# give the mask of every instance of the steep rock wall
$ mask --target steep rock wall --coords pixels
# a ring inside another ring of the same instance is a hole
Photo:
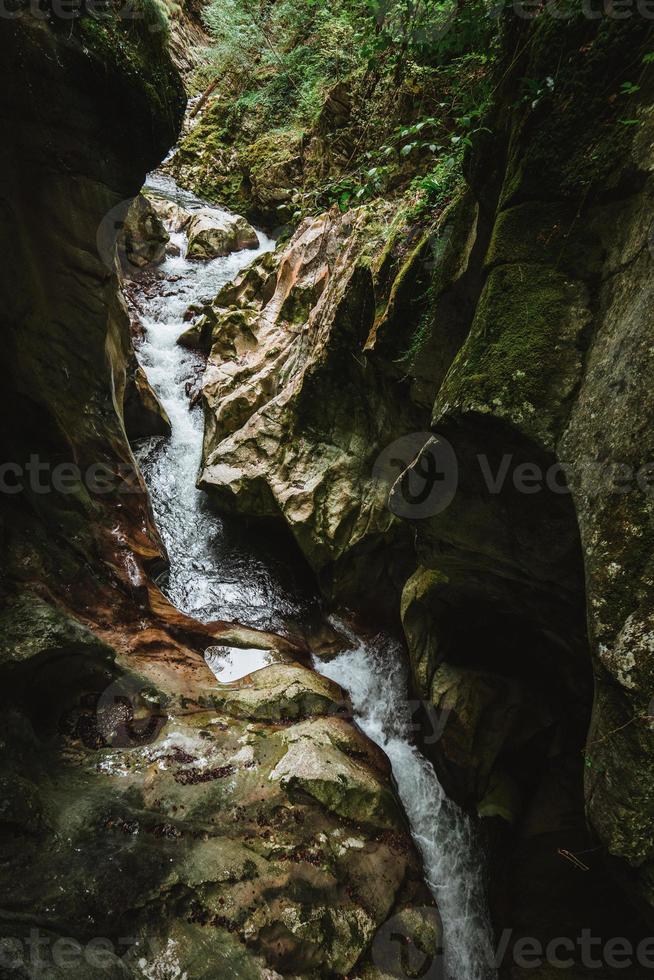
[[[126,434],[140,434],[150,396],[136,370],[126,311],[119,296],[114,244],[132,199],[178,135],[185,101],[160,18],[137,5],[134,19],[83,16],[70,22],[27,15],[0,21],[1,116],[7,134],[0,159],[0,238],[4,263],[2,331],[4,356],[1,527],[0,690],[3,757],[0,766],[0,944],[3,975],[44,978],[169,976],[267,978],[289,975],[348,975],[354,967],[378,977],[373,955],[374,938],[389,919],[433,958],[440,944],[438,918],[392,785],[387,761],[353,726],[343,691],[306,667],[307,651],[281,638],[229,623],[199,624],[171,607],[149,576],[166,562]],[[215,643],[270,649],[274,664],[231,685],[218,685],[201,654]]]
[[[330,598],[402,616],[417,694],[448,713],[443,738],[429,749],[450,791],[483,817],[493,857],[497,922],[545,939],[593,925],[605,935],[644,928],[637,916],[652,920],[650,853],[651,825],[650,495],[647,486],[650,455],[649,345],[651,298],[651,69],[644,65],[649,30],[644,20],[572,17],[563,23],[545,14],[530,23],[507,17],[504,57],[492,113],[467,162],[468,189],[422,237],[402,222],[380,234],[386,215],[360,209],[342,219],[322,218],[325,260],[319,298],[310,297],[303,279],[281,306],[270,300],[284,289],[284,270],[314,227],[306,221],[281,256],[276,279],[258,301],[225,292],[214,307],[205,394],[209,413],[203,481],[222,506],[253,514],[279,514],[288,522]],[[412,519],[398,498],[407,485],[421,486],[431,462],[450,464],[426,433],[432,428],[454,448],[459,487],[450,501]],[[409,484],[375,465],[390,443],[413,431],[418,441],[396,446]],[[247,337],[243,349],[227,356],[222,344],[231,323]],[[266,348],[265,318],[276,323],[274,352]],[[560,851],[585,854],[583,873]],[[491,487],[507,458],[505,480]],[[534,491],[534,473],[543,475],[543,487]],[[272,372],[273,352],[285,366]]]

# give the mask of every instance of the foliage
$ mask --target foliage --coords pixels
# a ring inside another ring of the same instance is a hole
[[[324,90],[334,81],[353,70],[357,62],[358,40],[347,5],[330,4],[320,0],[281,0],[275,3],[260,3],[255,0],[212,0],[205,13],[205,21],[213,41],[210,70],[232,89],[231,96],[241,108],[255,105],[262,113],[268,125],[279,125],[296,119],[309,120],[317,114]]]
[[[480,118],[489,96],[499,27],[492,0],[209,0],[204,16],[212,41],[207,62],[195,79],[198,88],[208,90],[199,125],[186,136],[177,158],[189,171],[192,185],[206,195],[214,184],[217,196],[233,207],[248,206],[242,197],[251,191],[264,206],[266,220],[292,221],[335,205],[343,211],[379,198],[411,193],[417,216],[438,212],[460,177],[462,157],[481,128]],[[264,140],[270,134],[294,133],[290,156],[283,161]]]
[[[468,0],[467,4],[456,0],[368,0],[368,6],[377,24],[377,31],[364,48],[364,54],[372,58],[382,51],[390,51],[398,62],[408,53],[420,63],[432,63],[437,60],[443,61],[450,57],[455,57],[479,47],[483,36],[488,33],[488,25],[494,10],[481,0]]]
[[[388,71],[398,78],[409,60],[416,65],[437,65],[468,54],[473,50],[483,52],[488,35],[495,29],[488,0],[412,0],[211,0],[204,15],[212,41],[208,76],[218,76],[231,101],[241,109],[256,110],[268,126],[314,122],[329,88],[337,81],[360,71],[378,76]]]

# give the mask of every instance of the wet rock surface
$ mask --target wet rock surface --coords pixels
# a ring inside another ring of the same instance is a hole
[[[374,971],[372,948],[378,928],[397,913],[415,916],[417,943],[428,954],[437,948],[432,899],[387,772],[347,716],[341,689],[308,669],[306,648],[285,637],[224,621],[202,623],[176,610],[151,580],[166,568],[166,556],[126,434],[144,436],[144,424],[166,425],[155,404],[143,415],[151,390],[143,385],[136,413],[129,409],[129,387],[143,382],[134,360],[127,313],[118,295],[114,244],[124,208],[174,141],[181,121],[184,97],[166,54],[164,38],[148,21],[82,18],[64,32],[29,16],[5,24],[0,38],[3,119],[17,136],[0,160],[3,199],[11,200],[0,229],[15,287],[6,306],[3,339],[13,373],[1,396],[16,423],[3,429],[3,458],[22,461],[37,453],[48,474],[62,461],[82,470],[71,484],[3,495],[0,506],[3,547],[0,624],[1,740],[5,749],[0,767],[0,939],[12,955],[12,977],[252,977],[349,975],[357,963]],[[271,650],[278,662],[229,686],[220,685],[205,664],[203,650],[218,645]],[[346,779],[323,783],[306,767],[301,784],[288,780],[283,761],[299,739]],[[29,943],[35,929],[43,939],[43,959],[35,965]],[[90,488],[86,468],[102,464],[103,489]],[[156,269],[144,271],[149,290],[162,284]],[[368,802],[359,820],[350,805],[360,795]],[[66,964],[52,958],[68,942]],[[55,112],[43,114],[56,92]]]
[[[141,658],[116,656],[116,651],[57,609],[29,595],[0,619],[0,632],[14,668],[5,672],[3,736],[14,748],[2,767],[2,785],[13,787],[0,812],[3,830],[3,875],[14,884],[4,907],[13,921],[8,934],[21,938],[30,923],[49,934],[73,936],[84,945],[97,936],[106,937],[120,957],[118,975],[145,977],[165,953],[188,976],[215,976],[216,963],[227,976],[304,975],[347,975],[356,964],[370,962],[370,942],[389,915],[413,909],[428,930],[432,899],[422,880],[421,866],[392,792],[386,761],[344,716],[345,701],[338,687],[300,666],[272,666],[228,687],[218,684],[200,658],[180,651],[172,674],[171,648],[163,645],[157,656],[165,676],[145,649]],[[22,645],[15,647],[17,622],[23,631]],[[22,907],[31,910],[27,918],[11,914]]]
[[[646,485],[651,407],[648,395],[650,316],[651,90],[644,86],[632,130],[616,117],[616,100],[594,93],[592,112],[569,109],[580,79],[616,79],[621,58],[643,43],[642,25],[580,24],[567,31],[550,22],[514,28],[530,40],[500,86],[484,137],[467,160],[468,189],[422,238],[396,225],[379,237],[370,226],[372,208],[306,220],[277,258],[274,282],[261,267],[222,292],[192,328],[196,342],[210,353],[203,386],[207,417],[202,483],[226,511],[282,516],[329,596],[351,596],[401,614],[417,693],[449,717],[442,738],[429,751],[450,791],[483,819],[490,840],[497,920],[545,938],[594,922],[604,935],[614,935],[617,921],[636,938],[651,920],[650,573],[650,506]],[[455,449],[457,490],[448,506],[396,516],[406,486],[421,489],[430,470],[444,462],[427,439],[432,428]],[[425,432],[423,452],[398,452],[389,510],[389,481],[375,480],[375,462],[401,436]],[[558,78],[556,94],[533,115],[515,97],[518,76]],[[587,854],[585,878],[558,851]],[[553,47],[565,46],[565,70],[560,78],[551,60]],[[346,115],[348,105],[339,99],[332,111]]]
[[[204,209],[194,213],[187,225],[188,239],[188,258],[207,259],[225,256],[231,252],[257,247],[260,242],[255,231],[243,217],[225,214],[221,221],[215,210]]]

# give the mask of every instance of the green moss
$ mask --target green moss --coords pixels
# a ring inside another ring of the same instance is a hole
[[[533,102],[526,89],[523,97],[524,111],[515,114],[511,154],[502,199],[503,203],[515,198],[568,198],[580,204],[586,196],[603,195],[619,186],[625,178],[629,165],[629,150],[634,137],[634,127],[624,125],[620,120],[637,115],[640,96],[621,94],[621,84],[625,79],[625,65],[632,65],[636,79],[640,73],[640,51],[647,50],[647,33],[639,16],[620,19],[603,16],[596,21],[571,11],[572,16],[563,23],[552,17],[537,17],[529,39],[528,58],[522,84],[542,85],[545,79],[551,79],[551,89]]]
[[[133,7],[134,14],[132,18],[82,16],[75,24],[76,30],[83,47],[91,52],[107,66],[115,66],[116,71],[143,90],[152,108],[165,115],[170,111],[171,104],[180,99],[179,81],[174,74],[167,53],[167,22],[159,6],[152,0],[138,0]]]
[[[426,601],[430,601],[434,593],[448,585],[449,579],[445,573],[439,570],[419,566],[416,571],[407,582],[402,593],[401,604],[401,616],[404,621],[413,603],[422,603]]]
[[[434,413],[453,408],[494,413],[507,418],[538,440],[549,444],[565,414],[563,410],[577,383],[581,368],[580,352],[584,331],[589,321],[585,290],[580,284],[545,266],[522,264],[501,267],[492,271],[481,296],[469,337],[457,357],[439,393]]]
[[[277,205],[290,199],[298,183],[300,150],[302,133],[294,129],[272,130],[251,143],[243,132],[233,132],[223,101],[216,101],[208,108],[194,128],[183,138],[170,166],[179,182],[210,201],[227,206],[237,212],[278,221],[284,218],[277,213]]]
[[[547,264],[583,279],[589,279],[600,272],[603,255],[602,245],[597,236],[587,222],[579,216],[577,207],[557,202],[528,202],[503,212],[497,216],[485,261],[487,267],[508,263],[538,263]]]
[[[99,654],[106,660],[113,660],[113,652],[110,647],[99,640],[85,627],[62,611],[31,594],[23,594],[0,614],[0,662],[19,662],[28,660],[48,651],[63,649],[72,650],[82,649]]]

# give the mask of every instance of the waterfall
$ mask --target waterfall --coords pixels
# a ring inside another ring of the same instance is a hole
[[[277,629],[306,617],[309,602],[298,581],[258,536],[244,537],[237,522],[213,514],[203,493],[196,488],[203,438],[203,420],[201,408],[190,409],[185,384],[197,382],[203,366],[201,357],[175,343],[184,328],[184,314],[189,305],[210,299],[255,256],[274,247],[274,242],[260,232],[260,249],[243,251],[202,263],[186,259],[186,237],[184,232],[171,236],[180,251],[156,269],[154,283],[147,278],[130,290],[130,301],[144,328],[145,336],[136,353],[172,424],[172,437],[145,440],[136,451],[151,497],[155,517],[170,558],[170,574],[165,589],[171,601],[181,610],[202,620],[233,619],[254,626]],[[415,841],[423,856],[428,885],[436,898],[443,921],[447,980],[490,980],[495,974],[484,964],[489,932],[485,908],[480,856],[469,820],[445,795],[432,766],[411,741],[411,709],[407,697],[407,680],[402,653],[396,643],[384,635],[369,641],[358,636],[343,622],[335,618],[331,624],[347,641],[348,650],[329,662],[315,661],[316,670],[338,682],[350,694],[359,726],[386,752]],[[149,186],[190,209],[207,205],[177,188],[171,180],[158,177]]]
[[[412,743],[412,710],[407,698],[407,674],[402,650],[395,640],[382,634],[370,640],[360,637],[340,619],[332,616],[331,623],[347,640],[348,649],[330,661],[315,660],[316,669],[342,686],[350,694],[357,724],[383,750],[390,761],[398,792],[411,827],[412,835],[423,856],[427,883],[435,897],[443,923],[445,968],[448,980],[490,980],[496,973],[487,965],[490,930],[487,913],[482,871],[482,856],[475,842],[472,825],[466,815],[445,795],[432,765]]]

